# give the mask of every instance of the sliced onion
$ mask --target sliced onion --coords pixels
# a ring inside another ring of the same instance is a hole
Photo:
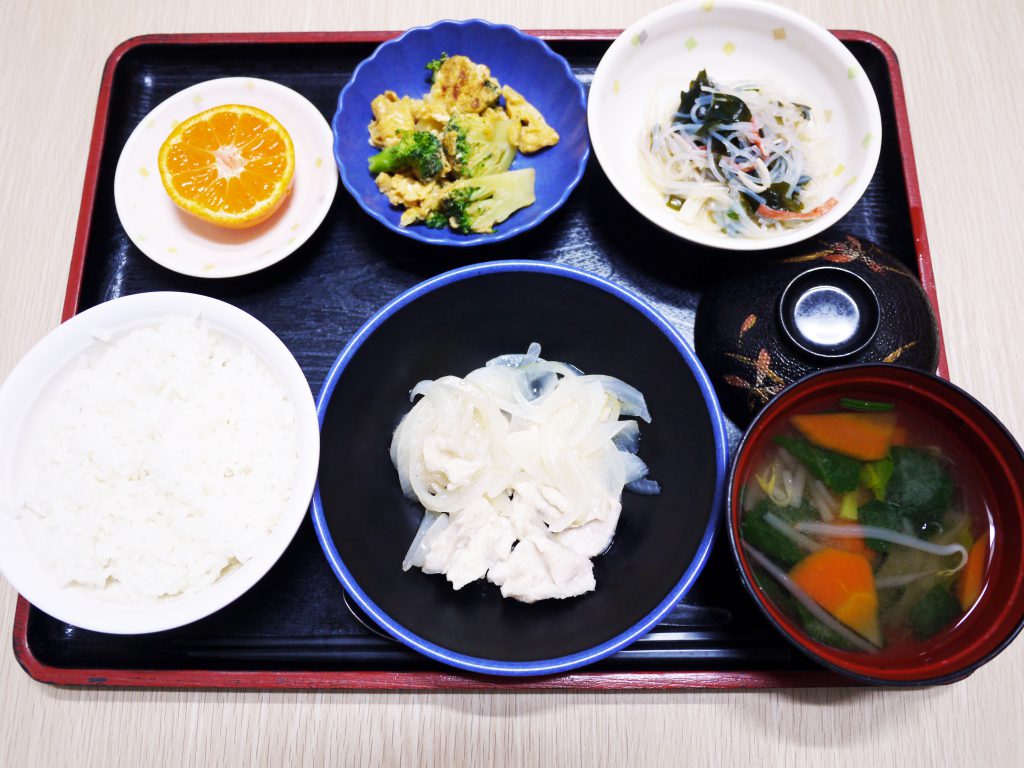
[[[635,416],[642,419],[647,423],[651,423],[651,416],[644,397],[640,391],[628,384],[614,377],[601,375],[581,376],[581,378],[600,382],[607,392],[618,400],[622,404],[621,413],[627,416]]]
[[[618,454],[625,468],[626,483],[628,484],[642,479],[646,477],[649,471],[647,465],[636,455],[619,451]]]
[[[423,545],[424,539],[428,532],[437,522],[443,518],[447,521],[448,517],[431,511],[425,511],[423,517],[412,542],[402,563],[402,570],[407,571],[412,567],[422,567],[426,553],[426,549]]]
[[[621,428],[612,438],[613,443],[618,450],[635,454],[639,451],[640,432],[638,422],[631,420],[619,422]]]
[[[491,367],[498,366],[512,368],[520,368],[527,365],[531,365],[537,361],[541,352],[541,348],[540,344],[536,342],[532,342],[529,346],[526,354],[508,354],[499,356],[486,362],[485,367]]]
[[[637,495],[648,495],[650,496],[661,494],[661,487],[657,481],[646,479],[639,479],[626,484],[625,489]]]

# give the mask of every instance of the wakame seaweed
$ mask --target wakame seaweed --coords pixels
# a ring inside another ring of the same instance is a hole
[[[720,152],[724,149],[721,142],[710,135],[722,126],[740,122],[751,122],[752,114],[748,106],[742,99],[728,94],[710,93],[704,89],[714,88],[705,70],[701,70],[686,91],[681,92],[679,108],[673,120],[675,124],[700,124],[694,135],[709,140],[712,152]],[[711,102],[697,113],[698,120],[693,120],[694,108],[698,99],[705,94],[711,95]]]

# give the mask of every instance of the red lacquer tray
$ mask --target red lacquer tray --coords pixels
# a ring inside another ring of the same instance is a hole
[[[53,684],[197,688],[450,689],[599,689],[749,688],[846,685],[850,682],[811,663],[772,630],[743,591],[726,547],[719,545],[694,589],[664,623],[628,649],[581,672],[531,679],[486,678],[440,667],[373,633],[348,609],[339,584],[328,569],[307,521],[278,565],[247,595],[208,619],[172,632],[136,637],[109,636],[80,630],[46,616],[19,597],[13,631],[16,659],[34,679]],[[153,290],[184,290],[209,294],[241,306],[270,326],[296,355],[315,393],[344,341],[378,306],[424,278],[465,262],[465,257],[433,249],[418,251],[403,238],[385,235],[341,189],[320,232],[284,263],[245,278],[208,282],[167,272],[141,255],[124,234],[113,207],[113,171],[128,134],[153,107],[182,88],[215,77],[244,75],[276,80],[304,94],[331,120],[339,92],[357,64],[396,32],[155,35],[128,40],[109,56],[101,84],[62,319],[122,294]],[[938,309],[901,78],[895,53],[884,41],[864,32],[836,32],[863,65],[878,96],[883,118],[882,156],[866,196],[841,223],[842,231],[872,239],[916,272],[937,314]],[[627,209],[593,161],[583,181],[563,209],[536,232],[488,248],[487,260],[531,255],[599,271],[671,306],[669,317],[687,332],[704,284],[716,278],[713,266],[702,272],[664,274],[651,269],[600,226],[603,209]],[[534,31],[567,59],[585,85],[616,31]],[[637,215],[635,222],[655,248],[662,242]],[[946,357],[940,343],[939,374],[946,375]],[[309,309],[300,316],[288,309],[298,303]]]

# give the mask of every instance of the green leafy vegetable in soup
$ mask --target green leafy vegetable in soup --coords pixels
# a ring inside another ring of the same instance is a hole
[[[937,584],[925,594],[923,598],[910,609],[909,616],[910,625],[914,635],[919,640],[927,640],[934,636],[962,614],[960,604],[947,586]]]
[[[887,488],[887,501],[910,519],[918,528],[939,519],[949,506],[953,496],[953,481],[941,458],[923,449],[894,446],[892,450],[893,472]]]
[[[786,567],[792,567],[806,555],[807,551],[793,540],[797,537],[789,536],[779,530],[781,526],[772,524],[777,520],[789,526],[799,521],[816,519],[817,515],[811,506],[805,503],[798,507],[779,506],[768,499],[763,499],[754,508],[744,515],[741,525],[742,537],[748,542],[777,562]]]
[[[781,435],[776,438],[776,442],[783,446],[786,450],[805,465],[813,476],[821,480],[831,489],[838,492],[853,491],[858,487],[861,465],[855,460],[832,451],[815,446],[805,439]]]

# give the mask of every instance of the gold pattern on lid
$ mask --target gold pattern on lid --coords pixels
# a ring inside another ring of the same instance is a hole
[[[693,51],[697,47],[698,43],[696,39],[692,36],[689,36],[684,43],[684,47],[689,51]]]
[[[874,137],[872,133],[868,132],[865,136],[861,143],[866,150],[870,145]]]
[[[727,42],[723,45],[722,50],[727,56],[731,56],[736,50],[736,46],[731,42]]]
[[[824,110],[825,121],[827,122],[831,122],[833,115],[833,110],[829,109],[825,109],[827,110]]]
[[[848,79],[855,79],[857,76],[857,67],[850,67],[847,72],[848,76]]]
[[[614,80],[613,83],[612,89],[613,93],[618,94],[620,90],[620,81],[618,80]]]
[[[168,253],[175,254],[178,252],[177,248],[173,247],[168,247],[167,250]]]
[[[774,40],[779,41],[786,39],[787,36],[785,28],[781,27],[772,30],[772,35]]]
[[[317,157],[315,161],[315,167],[319,168],[320,167],[322,166],[323,162],[321,157]]]
[[[245,82],[245,88],[248,90],[252,91],[254,88],[254,83],[250,81]]]
[[[138,170],[138,174],[142,177],[145,178],[149,176],[150,175],[148,169],[144,167],[140,167]]]
[[[710,12],[714,6],[714,0],[705,0],[701,5],[701,9],[706,12]]]
[[[194,96],[192,100],[194,105],[198,107],[202,102],[203,100],[202,96],[198,95]]]
[[[846,169],[844,164],[840,163],[833,172],[833,175],[837,177],[841,175]]]

